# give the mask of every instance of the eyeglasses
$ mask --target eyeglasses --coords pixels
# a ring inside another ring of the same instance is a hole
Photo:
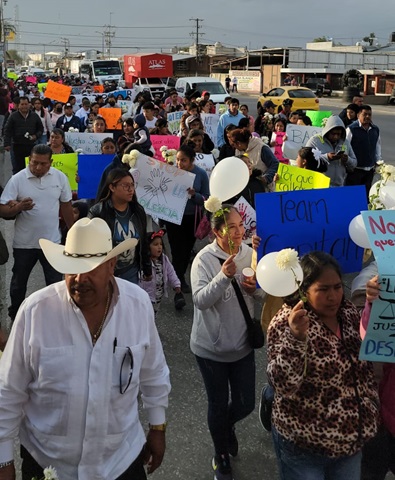
[[[131,350],[130,347],[126,347],[127,350],[123,358],[120,370],[120,393],[123,394],[126,392],[130,385],[132,379],[134,362],[133,355]],[[123,378],[123,371],[125,362],[126,360],[126,366],[128,361],[130,362],[129,372],[127,381],[125,387],[122,386],[124,385]]]
[[[123,188],[124,191],[129,191],[134,189],[135,187],[135,185],[130,183],[116,183],[115,186],[119,186]]]

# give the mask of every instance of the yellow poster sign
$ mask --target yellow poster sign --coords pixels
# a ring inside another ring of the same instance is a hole
[[[321,173],[281,163],[280,162],[277,174],[279,178],[276,182],[276,186],[275,191],[278,192],[301,190],[306,190],[324,188],[328,188],[330,184],[330,178]]]
[[[76,177],[78,168],[78,153],[71,153],[67,154],[52,154],[52,166],[66,175],[68,179],[70,186],[71,190],[74,191],[78,190],[78,185],[76,181]],[[24,158],[27,166],[29,162],[29,157]]]

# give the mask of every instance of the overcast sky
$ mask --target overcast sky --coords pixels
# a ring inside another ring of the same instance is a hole
[[[387,44],[390,32],[395,31],[394,0],[381,0],[375,3],[370,0],[275,0],[149,0],[141,1],[113,0],[68,0],[56,2],[45,0],[8,0],[4,15],[13,24],[17,18],[20,33],[21,45],[14,45],[20,51],[41,53],[45,52],[64,50],[64,39],[69,39],[71,52],[83,51],[87,49],[102,49],[104,25],[112,25],[114,34],[111,51],[112,56],[139,51],[163,51],[176,45],[189,45],[193,40],[189,33],[196,31],[196,22],[188,19],[193,18],[202,19],[200,32],[202,44],[220,42],[228,46],[246,46],[252,49],[264,46],[302,46],[316,37],[325,36],[343,44],[354,44],[374,31],[381,44]],[[15,6],[18,5],[18,16]]]

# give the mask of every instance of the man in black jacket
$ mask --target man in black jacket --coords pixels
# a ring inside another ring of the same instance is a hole
[[[73,107],[71,103],[67,103],[64,107],[64,115],[58,118],[56,124],[56,128],[61,128],[64,132],[68,132],[70,128],[78,129],[76,130],[81,131],[83,130],[81,123],[80,118],[75,115],[73,111]]]
[[[10,151],[12,146],[14,154],[13,169],[13,175],[26,168],[25,158],[29,156],[34,145],[37,139],[43,135],[43,126],[39,116],[30,110],[30,103],[28,97],[21,97],[17,111],[11,114],[8,119],[4,129],[4,146],[5,150]]]

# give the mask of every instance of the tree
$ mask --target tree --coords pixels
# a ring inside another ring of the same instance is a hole
[[[7,51],[7,55],[10,60],[14,60],[16,63],[17,64],[21,64],[23,63],[23,59],[22,58],[17,51],[17,50],[12,49]]]
[[[326,42],[330,41],[329,40],[326,36],[321,36],[323,37],[318,37],[314,39],[313,38],[313,43]]]

